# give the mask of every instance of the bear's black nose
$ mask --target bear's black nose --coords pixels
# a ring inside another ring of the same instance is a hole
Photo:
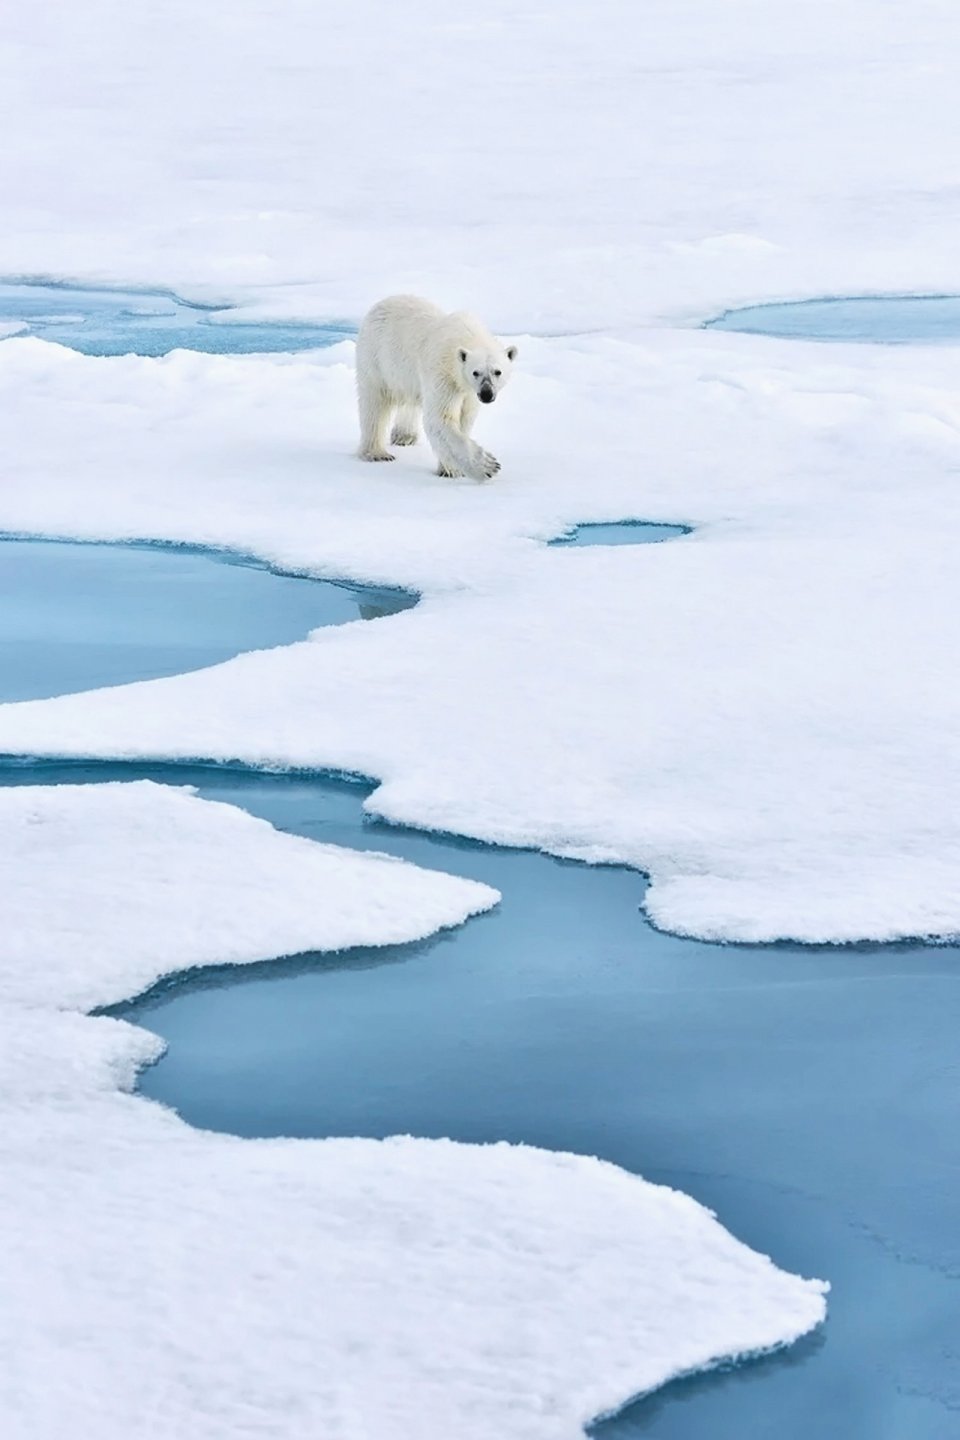
[[[481,402],[486,404],[490,403],[494,400],[495,396],[493,389],[488,387],[481,387],[479,394],[479,398]]]

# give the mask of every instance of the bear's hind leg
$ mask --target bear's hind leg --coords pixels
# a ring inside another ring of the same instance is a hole
[[[392,461],[394,457],[387,448],[387,439],[393,406],[389,397],[379,385],[361,377],[358,380],[358,401],[361,435],[361,440],[358,453],[361,459],[371,461]]]
[[[403,447],[410,446],[417,443],[419,436],[420,415],[418,405],[407,403],[399,406],[396,414],[390,439],[391,446]]]

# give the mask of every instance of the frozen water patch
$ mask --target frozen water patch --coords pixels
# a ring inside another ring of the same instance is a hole
[[[937,345],[960,343],[960,295],[879,295],[858,297],[835,297],[789,302],[763,304],[729,310],[705,323],[704,328],[782,338],[830,342],[871,343],[894,345],[916,344]]]
[[[157,357],[179,348],[213,354],[235,354],[301,351],[330,346],[354,334],[354,327],[338,323],[316,324],[288,320],[284,321],[231,319],[233,307],[200,305],[164,291],[130,291],[108,288],[96,289],[60,282],[0,281],[0,340],[13,333],[30,334],[91,356],[111,356],[130,354]]]
[[[315,628],[384,616],[413,606],[418,598],[409,592],[378,589],[281,574],[247,556],[187,546],[93,544],[0,538],[0,702],[26,700],[167,676],[216,664],[240,653],[299,641]]]

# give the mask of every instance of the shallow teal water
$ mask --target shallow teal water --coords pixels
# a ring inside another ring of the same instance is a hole
[[[215,555],[192,547],[79,544],[25,540],[0,540],[0,701],[18,701],[172,675],[214,664],[247,650],[293,643],[320,626],[378,617],[416,604],[415,594],[285,576],[230,554]]]
[[[163,291],[128,291],[55,283],[0,281],[0,329],[9,322],[23,327],[21,332],[59,343],[84,354],[99,356],[130,354],[160,356],[179,348],[216,354],[287,352],[328,346],[356,333],[353,326],[335,323],[319,324],[273,321],[231,322],[231,307],[196,305]]]
[[[692,532],[689,526],[627,520],[609,523],[588,523],[580,525],[550,542],[553,547],[575,546],[579,547],[632,545],[646,543],[655,543],[681,537]]]
[[[358,848],[378,849],[493,884],[504,893],[499,909],[423,944],[316,956],[181,977],[114,1011],[166,1037],[168,1055],[142,1077],[142,1092],[174,1104],[196,1125],[247,1135],[422,1134],[479,1141],[503,1138],[597,1154],[687,1192],[712,1207],[735,1234],[785,1267],[833,1281],[830,1317],[824,1331],[779,1357],[676,1384],[599,1428],[604,1440],[649,1436],[670,1440],[955,1440],[960,1400],[957,1328],[960,1251],[956,1182],[960,1167],[960,1094],[957,1040],[960,1005],[956,947],[716,947],[657,933],[642,918],[643,878],[619,867],[596,868],[385,825],[363,817],[366,784],[323,776],[278,776],[218,767],[9,763],[2,769],[5,783],[92,782],[143,776],[197,787],[297,833]],[[277,576],[209,562],[212,568],[279,583]],[[68,607],[72,590],[56,587],[56,567],[45,581]],[[10,663],[0,665],[0,684],[19,683]],[[177,552],[130,551],[176,561]]]
[[[840,297],[757,305],[729,310],[705,323],[706,328],[777,337],[820,341],[895,344],[960,344],[960,295],[941,296],[904,296]]]

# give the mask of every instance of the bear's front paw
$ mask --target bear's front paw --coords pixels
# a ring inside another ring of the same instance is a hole
[[[406,447],[416,445],[418,441],[418,435],[414,432],[407,431],[396,428],[392,431],[390,443],[395,446],[400,447]]]
[[[480,450],[475,459],[475,479],[489,479],[494,477],[501,469],[500,463],[493,455],[486,451]]]
[[[396,458],[389,451],[383,451],[363,451],[359,452],[359,458],[365,461],[374,462],[383,462],[392,461]]]

